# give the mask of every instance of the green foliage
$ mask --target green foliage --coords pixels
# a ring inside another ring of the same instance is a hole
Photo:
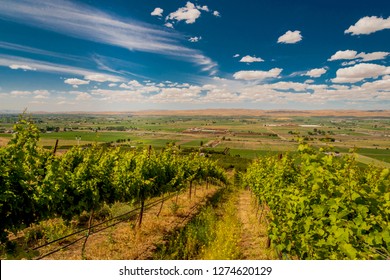
[[[62,156],[54,156],[37,145],[39,138],[39,129],[22,115],[19,121],[14,128],[15,132],[14,136],[7,146],[0,149],[0,216],[1,220],[0,231],[0,242],[5,242],[10,231],[16,232],[23,228],[48,218],[60,217],[67,221],[73,217],[86,212],[95,213],[105,205],[112,205],[116,202],[143,202],[147,199],[159,196],[166,193],[179,191],[190,181],[214,180],[224,183],[228,182],[224,172],[211,161],[197,155],[181,156],[178,149],[171,144],[161,152],[156,152],[150,148],[138,153],[134,151],[123,151],[119,149],[95,145],[85,148],[75,146]]]
[[[1,220],[0,229],[0,241],[5,241],[7,236],[6,230],[14,232],[29,225],[38,219],[44,217],[45,213],[45,202],[42,198],[42,191],[40,184],[46,173],[45,166],[51,159],[51,155],[37,146],[39,138],[39,130],[30,120],[26,119],[22,116],[19,121],[14,127],[15,134],[6,147],[0,149],[0,216]]]
[[[269,221],[269,236],[276,249],[282,254],[303,259],[382,259],[390,257],[390,182],[389,169],[368,168],[362,169],[357,166],[354,156],[346,156],[339,158],[316,151],[310,147],[302,144],[298,147],[299,154],[294,157],[286,155],[282,158],[272,157],[260,158],[249,167],[245,179],[246,184],[251,187],[261,203],[265,203],[270,207]]]

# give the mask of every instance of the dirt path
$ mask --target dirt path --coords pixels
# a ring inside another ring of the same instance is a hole
[[[257,209],[254,198],[251,194],[249,190],[242,190],[239,194],[238,202],[237,207],[237,214],[239,218],[242,225],[241,228],[241,239],[239,243],[241,250],[242,255],[242,259],[254,260],[265,259],[275,259],[276,257],[272,250],[267,247],[267,239],[266,226],[264,222],[259,222],[259,218],[256,212]]]

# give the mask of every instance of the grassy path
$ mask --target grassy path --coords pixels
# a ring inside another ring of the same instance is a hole
[[[241,224],[241,233],[239,245],[241,251],[242,259],[254,260],[267,259],[275,259],[276,257],[273,251],[269,248],[267,248],[267,229],[266,225],[263,220],[259,222],[259,217],[257,214],[257,209],[254,199],[251,195],[250,190],[241,190],[239,194],[237,206],[237,215]]]

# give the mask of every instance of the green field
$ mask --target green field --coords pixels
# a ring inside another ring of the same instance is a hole
[[[205,148],[221,152],[228,148],[229,160],[234,161],[240,158],[252,159],[269,154],[282,153],[295,150],[299,141],[305,141],[316,147],[332,146],[341,152],[346,152],[353,147],[358,154],[362,155],[361,161],[366,165],[371,157],[376,164],[383,162],[390,163],[390,118],[350,117],[337,117],[333,116],[313,117],[294,116],[284,117],[262,116],[256,117],[250,116],[138,116],[129,114],[115,115],[49,114],[31,115],[41,132],[41,146],[51,148],[55,145],[55,139],[59,139],[59,146],[65,148],[78,144],[83,145],[93,143],[109,143],[113,145],[125,145],[140,148],[151,145],[157,149],[161,149],[168,143],[173,143],[184,148],[199,149],[201,145]],[[4,145],[13,136],[7,132],[18,119],[18,115],[0,115],[0,145]]]

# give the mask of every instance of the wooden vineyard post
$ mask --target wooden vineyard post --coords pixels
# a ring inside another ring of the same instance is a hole
[[[87,232],[85,240],[82,247],[82,253],[81,251],[82,256],[82,260],[83,259],[85,260],[86,258],[85,254],[85,250],[86,244],[91,232],[92,221],[93,219],[94,210],[92,210],[90,216],[88,223],[88,232]]]
[[[141,228],[143,216],[144,210],[145,201],[146,200],[142,199],[141,204],[140,214],[139,215],[138,228]]]
[[[157,216],[158,218],[162,210],[165,199],[164,200],[164,195],[163,193],[161,205],[158,214],[157,212]]]
[[[189,198],[191,201],[192,191],[192,181],[190,181],[189,194]]]
[[[53,155],[55,155],[57,150],[59,140],[57,138],[56,141],[53,151]]]

